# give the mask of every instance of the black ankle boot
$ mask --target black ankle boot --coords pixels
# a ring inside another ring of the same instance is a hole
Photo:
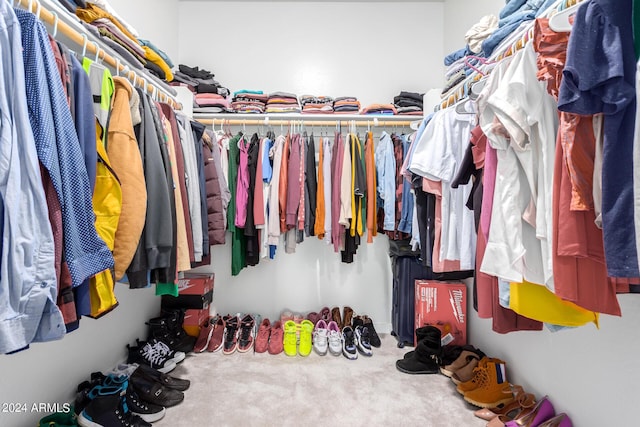
[[[439,372],[439,362],[442,350],[441,343],[441,333],[439,329],[435,327],[427,326],[425,330],[423,339],[419,341],[413,354],[396,362],[396,366],[399,371],[410,374],[434,374]]]
[[[196,338],[187,334],[182,327],[182,323],[184,318],[184,311],[180,310],[163,311],[163,316],[150,319],[147,323],[149,329],[148,340],[156,339],[163,342],[169,346],[172,350],[187,353],[192,351],[195,344]]]

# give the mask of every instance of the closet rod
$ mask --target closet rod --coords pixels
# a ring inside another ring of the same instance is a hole
[[[132,83],[134,87],[139,86],[144,90],[151,95],[157,95],[159,99],[163,99],[175,109],[181,109],[181,105],[160,88],[126,67],[120,61],[114,58],[96,44],[92,42],[87,41],[86,35],[81,34],[59,18],[56,13],[52,12],[46,8],[37,0],[14,0],[14,4],[37,15],[40,20],[49,24],[59,32],[70,38],[73,42],[84,49],[89,53],[96,55],[99,60],[105,62],[115,70],[117,74],[121,74],[129,79]]]
[[[415,121],[379,121],[369,120],[365,121],[343,120],[338,119],[334,120],[321,121],[305,120],[271,120],[267,121],[263,120],[213,119],[196,119],[199,123],[206,125],[226,125],[275,126],[297,124],[302,124],[305,126],[335,126],[339,124],[344,127],[355,124],[357,126],[382,127],[409,127]],[[416,119],[421,121],[421,118]]]

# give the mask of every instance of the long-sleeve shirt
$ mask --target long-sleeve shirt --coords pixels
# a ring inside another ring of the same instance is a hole
[[[333,183],[331,167],[333,155],[333,146],[329,137],[323,141],[324,155],[322,166],[324,174],[324,192],[325,208],[324,225],[325,241],[330,245],[332,238],[332,181]]]
[[[395,230],[395,177],[396,167],[394,153],[394,148],[389,134],[383,131],[381,135],[379,144],[375,151],[375,157],[377,177],[378,194],[383,201],[384,215],[384,223],[383,228],[386,232]]]
[[[298,212],[301,197],[300,190],[300,135],[296,134],[291,139],[289,158],[287,180],[288,178],[287,189],[286,212],[286,224],[288,230],[297,226]]]
[[[367,243],[373,243],[373,237],[377,235],[376,219],[377,213],[377,203],[376,190],[377,186],[375,168],[374,145],[372,132],[368,132],[365,144],[365,168],[367,184],[367,192],[366,196],[367,208],[366,212],[367,216],[366,220],[367,234]]]
[[[319,167],[318,170],[316,194],[316,203],[314,227],[313,230],[315,235],[321,240],[324,238],[325,228],[325,191],[324,184],[325,186],[324,175],[324,149],[323,138],[320,138],[319,143],[319,158],[318,163]]]
[[[273,159],[272,167],[274,172],[271,181],[268,202],[268,218],[267,222],[268,228],[268,245],[273,246],[278,245],[281,232],[280,225],[280,200],[279,196],[280,186],[280,172],[281,167],[285,142],[285,137],[281,135],[276,138],[275,142],[270,151],[270,155]]]

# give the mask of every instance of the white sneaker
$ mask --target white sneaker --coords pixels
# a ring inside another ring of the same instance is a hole
[[[340,356],[342,352],[342,335],[340,329],[335,321],[330,321],[327,326],[328,336],[328,348],[330,353],[335,356]]]
[[[328,334],[327,325],[325,321],[321,319],[317,323],[314,330],[313,335],[313,349],[318,355],[323,356],[327,354],[328,348]]]

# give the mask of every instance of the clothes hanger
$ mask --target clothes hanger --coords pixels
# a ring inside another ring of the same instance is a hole
[[[556,13],[550,17],[549,22],[549,26],[553,31],[558,32],[570,32],[572,28],[572,23],[569,21],[572,16],[574,16],[581,4],[586,3],[587,2],[579,2],[571,6]]]
[[[51,15],[52,14],[54,18],[53,27],[52,38],[54,38],[55,40],[58,30],[59,17],[58,15],[55,11],[51,11]]]

